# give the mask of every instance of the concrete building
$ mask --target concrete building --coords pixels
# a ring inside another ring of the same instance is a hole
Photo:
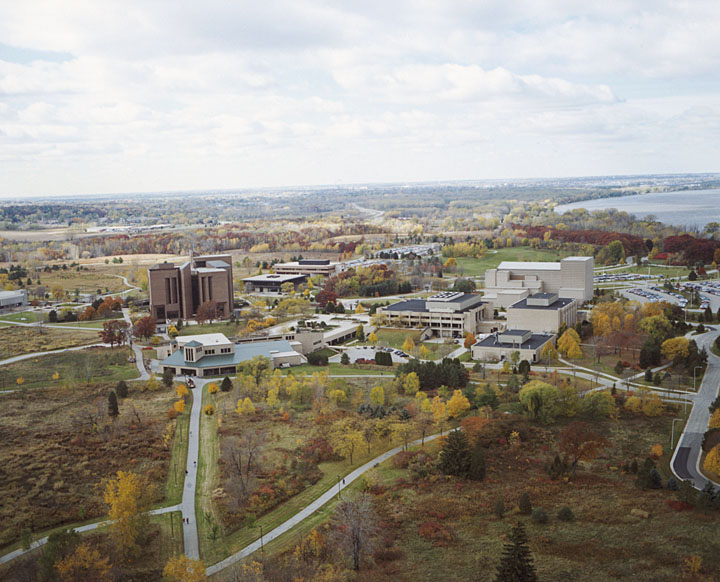
[[[543,349],[547,343],[552,342],[555,336],[551,334],[536,334],[528,330],[507,330],[503,332],[496,332],[475,343],[471,348],[473,360],[486,361],[509,359],[511,352],[520,351],[520,360],[526,360],[531,363],[539,360]]]
[[[555,293],[537,293],[519,301],[507,308],[507,329],[513,329],[528,330],[539,333],[556,333],[564,322],[568,327],[574,326],[578,319],[577,306],[577,300],[568,298],[559,298]]]
[[[233,309],[233,286],[231,255],[209,255],[195,257],[191,256],[190,260],[178,266],[173,263],[159,263],[148,269],[148,279],[151,315],[158,321],[192,318],[200,305],[208,301],[215,301],[218,318],[229,317]]]
[[[280,294],[282,285],[288,282],[292,283],[296,291],[300,285],[304,284],[307,279],[307,275],[273,274],[263,274],[243,279],[246,293],[271,293]]]
[[[557,262],[514,262],[504,261],[495,269],[487,269],[485,275],[485,299],[492,303],[494,307],[507,307],[533,294],[542,293],[554,293],[561,297],[576,299],[580,304],[593,298],[593,279],[594,257],[569,257]]]
[[[18,289],[20,290],[6,291],[0,291],[0,309],[6,309],[20,307],[28,305],[28,294],[26,289]]]
[[[270,358],[274,368],[298,365],[308,362],[303,355],[295,351],[289,343],[283,340],[252,343],[239,345],[232,342],[223,334],[214,333],[191,336],[177,336],[176,341],[176,350],[160,363],[161,372],[171,368],[174,374],[201,377],[234,374],[238,366],[258,355]]]
[[[466,332],[476,334],[492,324],[486,322],[492,312],[490,307],[480,295],[460,292],[442,292],[430,297],[426,300],[418,299],[405,300],[377,310],[377,314],[382,314],[387,317],[388,325],[394,327],[410,327],[429,330],[433,336],[461,338]]]
[[[314,259],[299,259],[301,260],[291,262],[274,264],[273,269],[276,274],[306,275],[309,277],[320,275],[328,277],[337,273],[339,263],[328,260]]]

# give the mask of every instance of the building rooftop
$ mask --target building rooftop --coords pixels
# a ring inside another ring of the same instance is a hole
[[[19,290],[4,291],[0,291],[0,298],[16,297],[22,295],[24,296],[27,292],[23,289],[17,289]]]
[[[528,305],[527,297],[511,305],[508,309],[521,309],[544,310],[558,310],[572,303],[576,299],[568,298],[558,298],[556,301],[549,305]],[[536,294],[531,297],[536,297],[541,294]]]
[[[193,340],[184,344],[184,347],[196,347],[204,345],[198,341]]]
[[[546,270],[550,271],[555,270],[561,270],[561,266],[560,262],[524,262],[502,261],[496,270]]]
[[[248,282],[276,282],[281,283],[291,281],[289,282],[295,281],[299,279],[305,279],[305,275],[291,274],[278,274],[272,273],[270,274],[265,274],[244,278],[243,281]]]
[[[417,299],[410,299],[393,304],[383,309],[390,311],[403,311],[426,312],[428,311],[425,300]]]
[[[554,337],[550,334],[532,334],[528,340],[521,344],[505,343],[498,341],[498,333],[494,333],[483,339],[475,343],[474,346],[489,348],[505,348],[528,349],[536,349]],[[502,332],[502,335],[507,335],[515,332],[519,332],[524,335],[529,332],[522,330],[511,330],[509,331]]]
[[[227,262],[220,260],[211,260],[206,262],[206,265],[209,267],[224,269],[230,267],[230,266]]]
[[[178,336],[175,340],[187,346],[196,341],[195,345],[201,345],[208,346],[226,344],[231,343],[229,339],[222,333],[212,333],[208,334],[202,334],[183,336]]]
[[[448,291],[443,291],[431,296],[427,298],[428,301],[453,302],[458,302],[462,301],[468,297],[465,296],[470,295],[462,292]]]
[[[161,365],[194,368],[213,368],[235,366],[248,361],[257,355],[261,355],[270,358],[274,356],[286,356],[296,353],[288,341],[284,340],[274,340],[276,341],[259,342],[243,344],[235,344],[233,352],[228,354],[204,356],[195,362],[189,362],[184,359],[184,350],[178,350],[162,362]]]

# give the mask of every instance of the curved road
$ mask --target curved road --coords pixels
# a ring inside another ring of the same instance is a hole
[[[701,474],[699,464],[702,453],[702,439],[709,426],[710,413],[708,408],[717,396],[720,385],[720,357],[713,355],[711,348],[713,343],[720,333],[716,331],[707,333],[694,337],[700,348],[705,347],[708,354],[708,365],[700,387],[694,400],[694,404],[684,430],[679,439],[671,461],[671,469],[678,478],[691,481],[696,488],[702,489],[710,479]]]

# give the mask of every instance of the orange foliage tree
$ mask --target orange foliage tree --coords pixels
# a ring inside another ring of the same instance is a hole
[[[574,421],[565,428],[559,435],[559,440],[560,450],[568,457],[572,464],[573,474],[576,470],[577,464],[580,460],[589,461],[595,459],[600,452],[611,444],[604,437],[592,431],[587,423]]]

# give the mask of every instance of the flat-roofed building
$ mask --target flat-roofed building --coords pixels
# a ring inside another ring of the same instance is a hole
[[[4,291],[0,291],[0,309],[7,309],[25,306],[28,305],[28,295],[26,289],[18,289],[20,290]]]
[[[201,304],[210,301],[215,302],[217,318],[229,317],[233,309],[233,292],[232,261],[230,255],[208,255],[193,257],[181,265],[166,262],[157,264],[148,269],[148,278],[151,316],[160,321],[192,318]]]
[[[577,321],[577,300],[569,298],[561,298],[553,293],[537,293],[515,303],[507,308],[507,329],[522,329],[540,333],[557,333],[560,327],[564,324],[568,327],[574,326]]]
[[[507,331],[493,333],[475,343],[471,348],[473,360],[490,361],[508,359],[514,351],[519,351],[521,360],[532,362],[538,361],[545,345],[554,340],[555,334],[534,333],[529,330],[505,330]]]
[[[292,283],[296,291],[299,286],[305,283],[307,279],[307,275],[296,275],[271,273],[253,276],[243,279],[245,286],[246,293],[273,293],[280,294],[282,291],[281,287],[285,283]]]
[[[238,366],[259,355],[265,356],[271,360],[274,368],[298,365],[308,362],[305,357],[293,349],[289,342],[282,340],[259,342],[239,345],[232,342],[221,333],[187,336],[177,336],[176,341],[177,349],[160,363],[160,370],[171,369],[175,375],[199,376],[197,377],[235,374]]]
[[[428,328],[433,335],[443,337],[461,337],[466,333],[478,334],[482,329],[491,312],[490,306],[483,301],[483,297],[477,294],[454,292],[442,292],[425,299],[411,299],[403,301],[378,309],[377,313],[386,316],[388,325],[395,327],[410,327],[422,329]]]
[[[594,257],[567,257],[558,262],[518,262],[504,261],[495,269],[488,269],[485,273],[485,299],[497,307],[507,307],[533,294],[542,293],[554,293],[561,297],[576,299],[580,304],[593,298],[593,279]]]
[[[328,277],[337,273],[339,263],[324,259],[300,259],[296,261],[274,264],[273,269],[276,274],[289,274],[313,276],[318,275],[322,275]]]

